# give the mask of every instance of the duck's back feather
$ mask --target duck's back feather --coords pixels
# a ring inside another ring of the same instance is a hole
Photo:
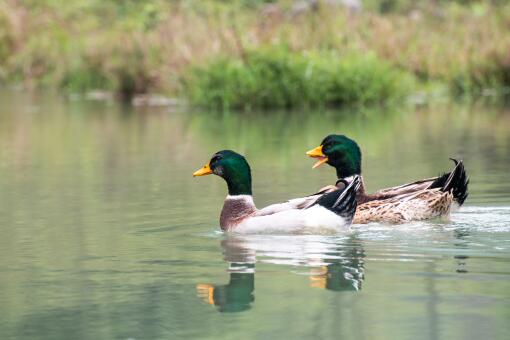
[[[463,204],[468,195],[468,186],[469,180],[466,173],[462,160],[457,160],[452,158],[451,160],[455,163],[455,167],[452,171],[439,176],[421,180],[394,187],[387,188],[365,196],[367,202],[369,201],[381,199],[386,199],[418,192],[423,190],[439,188],[444,192],[451,192],[454,200],[460,207]],[[361,203],[358,199],[358,203]]]
[[[321,196],[325,194],[339,189],[334,185],[329,185],[319,190],[317,193],[316,193],[303,197],[292,199],[282,203],[274,204],[267,206],[263,208],[258,211],[259,215],[268,215],[287,210],[292,209],[305,209],[310,207],[314,205]]]
[[[354,218],[353,223],[357,224],[361,224],[373,222],[396,223],[428,219],[446,215],[450,212],[453,196],[451,193],[442,191],[438,188],[434,189],[426,189],[416,192],[384,200],[375,200],[359,205],[356,211]]]

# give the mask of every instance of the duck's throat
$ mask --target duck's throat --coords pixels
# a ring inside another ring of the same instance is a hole
[[[225,200],[223,208],[221,212],[220,219],[220,225],[223,230],[229,230],[234,228],[246,218],[250,216],[256,212],[256,208],[254,204],[253,199],[251,195],[229,195]]]
[[[361,175],[361,170],[359,167],[353,166],[349,166],[345,167],[343,166],[341,167],[336,167],[337,178],[339,179],[343,179],[351,177],[357,175]]]
[[[331,159],[329,164],[335,168],[337,174],[337,178],[340,179],[349,177],[357,175],[361,175],[361,153],[357,150],[349,150],[341,157],[336,156]]]
[[[252,195],[251,183],[251,179],[249,178],[238,178],[240,179],[233,180],[231,179],[227,180],[228,192],[229,196],[248,195]]]

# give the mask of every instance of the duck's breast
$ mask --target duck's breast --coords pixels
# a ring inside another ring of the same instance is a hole
[[[220,225],[223,230],[229,230],[234,228],[238,226],[242,221],[256,213],[256,208],[253,201],[252,197],[248,195],[238,195],[234,196],[229,196],[225,199],[223,207],[220,216]]]

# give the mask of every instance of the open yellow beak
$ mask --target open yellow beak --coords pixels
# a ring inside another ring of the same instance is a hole
[[[328,160],[328,158],[322,151],[323,146],[321,145],[307,152],[306,151],[306,155],[313,158],[318,158],[319,160],[314,164],[312,168],[314,169],[327,162]]]
[[[193,173],[193,177],[200,176],[208,175],[213,173],[210,167],[209,163],[207,163],[201,168]]]

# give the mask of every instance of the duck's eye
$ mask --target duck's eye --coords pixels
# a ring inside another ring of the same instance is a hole
[[[221,158],[221,156],[217,155],[215,156],[211,159],[210,164],[212,164],[220,160]]]

